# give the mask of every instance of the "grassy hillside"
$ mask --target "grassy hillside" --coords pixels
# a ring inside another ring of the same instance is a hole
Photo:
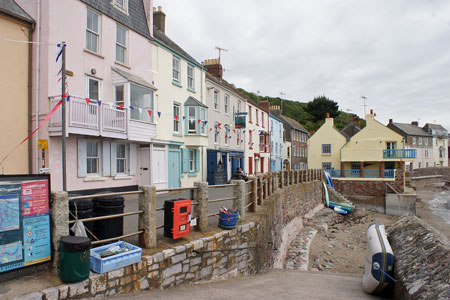
[[[314,121],[314,117],[306,111],[306,107],[308,104],[308,102],[300,102],[291,100],[283,99],[283,114],[297,121],[309,131],[316,131],[324,123],[324,119],[317,122]],[[280,105],[280,97],[273,97],[263,96],[257,95],[253,93],[240,88],[237,89],[248,97],[248,98],[257,103],[267,100],[269,101],[271,105]],[[342,129],[350,122],[351,118],[356,119],[360,118],[356,115],[342,111],[338,111],[341,113],[335,118],[335,126],[340,130]],[[365,126],[365,121],[360,119],[361,128]]]

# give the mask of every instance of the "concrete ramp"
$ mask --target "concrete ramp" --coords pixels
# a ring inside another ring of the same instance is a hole
[[[254,276],[242,277],[226,281],[196,285],[184,286],[161,291],[147,292],[132,296],[123,296],[116,299],[156,299],[160,300],[171,299],[194,299],[198,300],[233,299],[259,300],[264,299],[288,299],[331,300],[344,299],[348,300],[355,299],[382,299],[382,298],[366,294],[362,288],[362,280],[360,275],[352,275],[318,272],[309,272],[290,270],[272,270],[265,273]]]

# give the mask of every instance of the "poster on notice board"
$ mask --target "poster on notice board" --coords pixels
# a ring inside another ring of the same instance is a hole
[[[50,213],[49,201],[50,193],[50,179],[49,175],[0,175],[0,273],[24,267],[51,260],[51,246]]]

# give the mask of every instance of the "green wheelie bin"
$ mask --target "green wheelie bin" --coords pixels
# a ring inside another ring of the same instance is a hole
[[[60,241],[60,251],[61,255],[60,266],[60,277],[63,282],[73,283],[83,281],[89,277],[90,269],[90,255],[91,241],[88,237],[68,236],[63,236]]]

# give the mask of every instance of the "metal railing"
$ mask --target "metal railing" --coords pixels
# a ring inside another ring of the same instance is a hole
[[[380,177],[380,170],[378,169],[364,169],[363,172],[363,176],[361,176],[361,170],[357,169],[345,169],[344,172],[345,177],[350,178],[395,178],[395,169],[385,169],[381,170],[382,177],[381,175]],[[332,169],[334,170],[325,170],[333,177],[338,177],[336,178],[342,177],[342,173],[341,170],[336,170]]]
[[[417,153],[416,149],[386,149],[384,150],[383,151],[383,159],[412,159],[416,158]]]

